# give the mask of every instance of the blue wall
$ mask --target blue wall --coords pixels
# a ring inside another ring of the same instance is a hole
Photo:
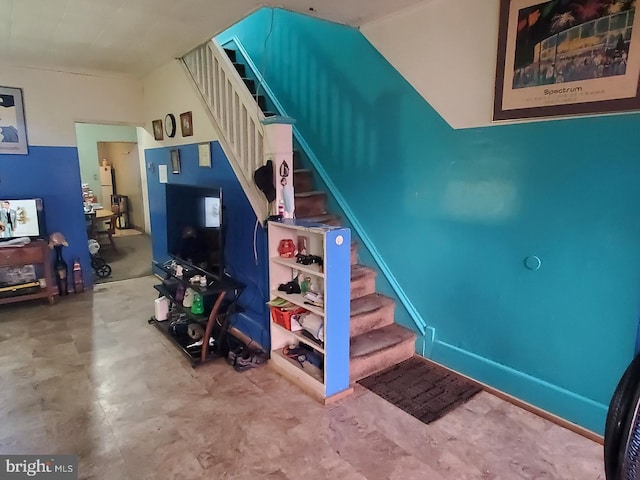
[[[310,146],[419,314],[435,332],[435,343],[428,348],[433,359],[602,434],[606,409],[616,383],[633,354],[640,299],[640,217],[635,210],[640,203],[640,167],[638,163],[640,116],[636,114],[551,121],[454,131],[357,30],[280,10],[262,9],[217,37],[220,43],[237,36]],[[527,270],[524,259],[535,254],[542,261],[540,270]]]
[[[167,224],[166,201],[166,185],[159,182],[158,165],[169,165],[168,184],[215,188],[221,187],[223,200],[223,217],[225,234],[225,256],[226,270],[231,276],[247,285],[238,302],[246,311],[235,316],[235,326],[264,347],[269,349],[269,319],[266,304],[268,300],[267,249],[266,234],[260,225],[256,226],[257,219],[246,196],[218,142],[211,142],[211,168],[198,167],[198,145],[194,144],[145,150],[145,161],[147,165],[147,180],[148,184],[153,255],[154,260],[164,261],[169,258],[167,251],[167,231],[173,227]],[[170,159],[170,152],[175,149],[180,150],[181,174],[171,174]]]
[[[70,272],[74,258],[80,258],[83,269],[84,280],[87,287],[92,283],[93,273],[91,269],[87,244],[88,240],[86,230],[83,209],[80,174],[77,149],[73,147],[29,146],[29,155],[0,155],[0,197],[17,198],[39,197],[43,199],[47,232],[50,233],[58,231],[64,234],[70,246],[63,249],[63,255],[69,266]]]

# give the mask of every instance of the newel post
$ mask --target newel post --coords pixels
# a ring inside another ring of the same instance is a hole
[[[271,160],[274,167],[274,185],[276,193],[276,197],[271,207],[271,215],[281,214],[285,218],[294,218],[295,212],[295,204],[293,176],[293,139],[292,126],[295,120],[288,117],[273,116],[263,119],[264,131],[263,142],[264,162]]]

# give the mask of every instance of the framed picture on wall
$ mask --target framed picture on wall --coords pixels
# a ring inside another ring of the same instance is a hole
[[[172,150],[170,151],[171,157],[171,163],[172,173],[175,174],[180,174],[181,171],[180,158],[179,150]]]
[[[28,154],[28,147],[26,127],[24,111],[22,89],[11,87],[0,87],[0,154],[20,154],[24,155]]]
[[[163,124],[162,119],[157,119],[152,121],[152,126],[153,130],[154,138],[156,141],[163,140],[164,136],[163,129]]]
[[[632,0],[501,0],[493,119],[497,120],[624,111],[640,108],[640,16],[636,15],[636,1]]]
[[[188,111],[180,114],[180,120],[182,136],[185,137],[193,135],[192,112]]]

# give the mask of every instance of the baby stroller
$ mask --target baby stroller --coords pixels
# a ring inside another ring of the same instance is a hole
[[[90,255],[91,266],[96,274],[99,278],[106,278],[110,276],[112,272],[111,268],[102,257],[99,256],[98,253],[100,249],[99,243],[94,239],[90,239],[88,242],[88,247]]]

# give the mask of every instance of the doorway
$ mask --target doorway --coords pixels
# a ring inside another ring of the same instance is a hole
[[[118,205],[119,213],[116,229],[116,236],[125,236],[144,233],[143,196],[137,143],[129,142],[97,142],[103,205],[109,203]]]
[[[152,258],[150,237],[145,233],[146,217],[142,184],[141,162],[139,157],[137,128],[133,126],[124,126],[76,123],[76,131],[83,195],[85,199],[85,217],[87,221],[87,235],[91,244],[90,252],[97,249],[91,256],[94,261],[92,274],[94,283],[102,283],[150,275]],[[111,270],[99,268],[105,262]],[[91,243],[93,239],[98,243]]]

